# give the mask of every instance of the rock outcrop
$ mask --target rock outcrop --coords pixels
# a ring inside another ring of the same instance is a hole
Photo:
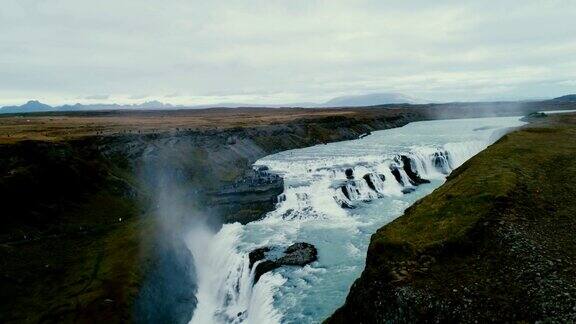
[[[317,249],[311,244],[303,242],[299,242],[291,245],[285,249],[280,257],[267,259],[267,254],[271,251],[271,247],[264,247],[253,250],[249,254],[249,263],[251,268],[255,265],[256,267],[254,271],[254,285],[263,274],[283,266],[304,266],[317,260]]]
[[[416,185],[424,184],[426,183],[430,183],[430,181],[426,179],[421,178],[412,163],[412,161],[409,157],[405,155],[401,155],[401,160],[403,164],[403,168],[410,180],[411,184]]]

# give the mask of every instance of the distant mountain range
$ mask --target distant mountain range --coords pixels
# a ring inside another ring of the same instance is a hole
[[[29,101],[23,105],[19,106],[6,106],[1,108],[0,111],[2,113],[29,112],[38,112],[53,111],[54,107],[47,105],[35,100],[31,100]]]
[[[351,107],[372,106],[390,104],[424,104],[429,102],[398,93],[375,93],[371,94],[337,97],[322,103],[264,104],[234,103],[223,103],[204,105],[194,105],[190,106],[174,105],[157,101],[148,101],[141,104],[81,104],[54,106],[47,105],[36,100],[31,100],[24,104],[19,106],[7,106],[0,108],[0,114],[9,113],[42,112],[55,111],[86,111],[109,110],[119,110],[123,109],[136,110],[177,109],[194,109],[220,107],[227,107],[231,108],[242,107],[305,107],[309,108],[326,107]],[[571,94],[552,99],[553,100],[563,102],[576,102],[576,94]]]
[[[185,106],[168,104],[157,101],[150,101],[140,104],[81,104],[79,103],[71,105],[51,106],[40,102],[36,100],[31,100],[24,104],[19,106],[7,106],[0,108],[0,113],[14,113],[37,112],[60,111],[81,111],[114,110],[126,109],[137,110],[170,109],[181,109],[188,108],[193,109],[221,107],[227,107],[231,108],[240,107],[307,107],[311,108],[320,107],[352,107],[404,103],[413,104],[426,102],[398,93],[378,93],[353,96],[345,96],[334,98],[323,103],[314,103],[308,102],[302,103],[272,104],[235,103],[227,102],[212,104]]]
[[[576,94],[569,94],[571,95],[567,95],[559,97],[552,99],[556,101],[567,102],[576,102]]]
[[[418,99],[399,93],[377,93],[373,94],[346,96],[337,97],[328,101],[320,105],[323,107],[350,107],[369,106],[385,104],[402,104],[400,103],[417,104],[426,103],[426,101]]]
[[[36,100],[31,100],[24,104],[19,106],[7,106],[0,108],[0,113],[13,113],[36,112],[61,111],[85,111],[108,110],[130,109],[134,110],[147,109],[164,109],[177,108],[177,106],[156,101],[150,101],[139,104],[81,104],[79,103],[72,105],[51,106],[40,102]]]

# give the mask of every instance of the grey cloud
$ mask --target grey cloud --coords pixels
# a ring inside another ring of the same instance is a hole
[[[106,100],[110,98],[110,95],[92,95],[84,97],[84,99],[91,100]]]
[[[440,101],[489,99],[503,97],[552,97],[571,90],[569,85],[576,79],[576,23],[573,17],[576,10],[576,2],[568,0],[548,1],[417,1],[392,3],[380,1],[309,1],[299,0],[282,2],[261,0],[239,1],[202,1],[174,0],[161,5],[151,0],[98,1],[74,0],[45,1],[39,0],[4,0],[0,14],[0,102],[25,97],[46,99],[75,98],[86,93],[104,93],[130,100],[167,97],[166,94],[194,94],[173,97],[207,101],[236,96],[267,100],[318,101],[340,95],[375,92],[399,92]]]
[[[139,94],[135,95],[132,95],[128,98],[131,99],[142,99],[147,98],[151,95],[143,94]]]

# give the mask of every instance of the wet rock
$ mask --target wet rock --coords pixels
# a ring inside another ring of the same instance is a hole
[[[345,170],[345,174],[347,179],[354,179],[353,170],[352,168],[349,168]]]
[[[402,160],[404,170],[409,178],[411,183],[414,185],[418,185],[428,183],[430,183],[430,181],[426,179],[421,178],[418,174],[416,170],[413,168],[411,159],[407,156],[403,155],[401,157],[401,162]]]
[[[259,219],[268,211],[272,209],[277,200],[277,198],[284,190],[283,180],[280,176],[268,172],[267,167],[263,166],[246,171],[244,175],[236,181],[225,186],[222,186],[216,191],[205,192],[207,205],[212,206],[222,215],[232,215],[229,217],[244,224]]]
[[[411,193],[415,191],[416,189],[412,187],[409,187],[402,189],[402,193],[405,194]]]
[[[357,207],[353,205],[346,201],[340,201],[340,206],[341,208],[350,209],[354,209]]]
[[[261,276],[266,273],[270,271],[274,270],[280,267],[282,265],[272,260],[265,260],[257,265],[254,274],[254,280],[253,284],[256,284]]]
[[[366,182],[369,188],[370,188],[375,191],[376,191],[376,189],[375,185],[371,179],[370,176],[370,174],[367,174],[363,176],[363,178]]]
[[[250,268],[258,261],[259,261],[265,258],[266,254],[266,253],[270,251],[270,247],[261,247],[263,248],[258,248],[254,250],[249,253],[249,264]]]
[[[396,165],[390,167],[390,170],[396,181],[402,185],[405,185],[399,170],[398,166],[394,166]]]
[[[254,285],[263,274],[283,266],[304,266],[317,260],[317,249],[311,244],[303,242],[299,242],[291,245],[283,251],[283,255],[276,259],[266,259],[266,253],[272,250],[270,247],[264,247],[253,250],[249,253],[250,267],[252,267],[257,261],[263,261],[257,264],[254,273]]]
[[[342,186],[344,187],[341,187],[341,189],[344,195],[347,199],[350,199],[350,194],[347,187],[346,186]]]
[[[366,133],[364,133],[359,136],[359,139],[363,138],[369,135],[371,135],[371,132],[369,131]]]
[[[378,192],[378,188],[377,190],[376,185],[373,180],[374,179],[378,179],[378,178],[383,182],[386,180],[385,176],[381,174],[372,173],[368,173],[363,176],[363,178],[366,182],[369,188],[373,190],[374,191]]]
[[[265,165],[256,165],[258,166],[254,166],[254,170],[258,172],[262,172],[269,171],[269,167]]]
[[[294,244],[290,246],[284,251],[285,255],[276,261],[282,265],[288,265],[303,266],[317,260],[317,251],[315,247],[311,244],[303,242],[299,242]]]

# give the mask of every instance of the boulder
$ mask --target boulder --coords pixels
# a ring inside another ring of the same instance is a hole
[[[349,168],[345,170],[345,174],[347,179],[354,179],[353,170],[352,168]]]
[[[258,261],[262,260],[266,257],[266,253],[270,251],[270,247],[261,247],[263,248],[258,248],[254,250],[249,253],[249,264],[250,268]]]
[[[350,194],[347,187],[346,186],[342,186],[341,189],[341,190],[346,198],[349,199],[350,199]]]
[[[278,268],[282,265],[272,260],[265,260],[257,265],[255,270],[254,273],[254,279],[253,284],[257,283],[259,279],[263,274]]]
[[[315,247],[311,244],[303,242],[299,242],[292,245],[287,248],[284,252],[285,255],[277,260],[276,262],[282,265],[303,266],[317,260],[317,251]]]
[[[407,188],[403,188],[402,191],[403,194],[408,194],[414,192],[416,189],[413,187],[405,187]]]
[[[317,249],[311,244],[303,242],[299,242],[291,245],[283,251],[283,255],[276,259],[266,259],[266,253],[270,251],[271,247],[264,247],[253,250],[249,253],[250,267],[252,267],[257,261],[263,261],[256,265],[254,272],[254,284],[256,284],[260,277],[265,273],[283,266],[304,266],[317,260]]]
[[[407,156],[403,155],[401,157],[401,162],[402,160],[404,170],[409,178],[411,183],[414,185],[418,185],[426,183],[430,183],[430,181],[426,179],[421,178],[418,174],[417,172],[418,171],[413,168],[411,159]]]

